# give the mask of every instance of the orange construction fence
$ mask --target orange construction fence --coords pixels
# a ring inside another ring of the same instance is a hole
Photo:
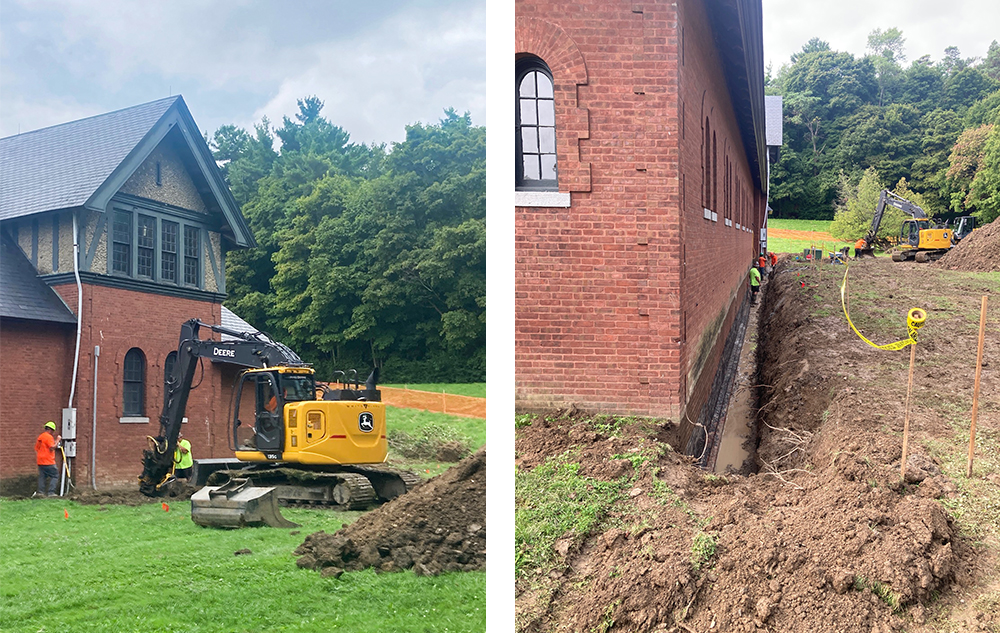
[[[459,416],[481,418],[486,418],[486,399],[452,394],[428,392],[380,386],[382,402],[388,405],[405,408],[413,408]]]

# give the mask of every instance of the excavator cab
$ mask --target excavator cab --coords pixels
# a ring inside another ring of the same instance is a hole
[[[928,219],[908,219],[903,222],[900,235],[900,245],[909,245],[914,248],[919,247],[920,237],[920,231],[930,229],[930,223]]]
[[[278,367],[243,372],[236,387],[235,402],[235,415],[233,427],[233,448],[239,450],[260,451],[266,460],[279,460],[284,449],[286,405],[298,402],[313,400],[316,388],[314,376],[311,369],[301,368]]]
[[[961,216],[956,221],[953,233],[953,241],[956,243],[966,237],[974,231],[976,227],[976,218],[973,216]]]

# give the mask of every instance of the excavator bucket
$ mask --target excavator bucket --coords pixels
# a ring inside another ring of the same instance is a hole
[[[222,486],[206,486],[191,496],[192,520],[197,524],[207,527],[231,528],[268,526],[292,528],[300,525],[283,518],[279,511],[274,487],[255,487],[246,479],[234,479]]]

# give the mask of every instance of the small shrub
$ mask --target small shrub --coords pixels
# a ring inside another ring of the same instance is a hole
[[[895,612],[901,611],[901,598],[900,594],[892,590],[889,585],[876,581],[870,580],[862,576],[856,576],[854,582],[854,589],[858,591],[869,589]]]
[[[536,418],[535,414],[529,414],[525,414],[515,415],[515,429],[523,428],[531,425],[531,424]]]
[[[699,532],[694,536],[691,551],[691,561],[693,568],[697,571],[715,556],[717,544],[715,538],[710,534]]]

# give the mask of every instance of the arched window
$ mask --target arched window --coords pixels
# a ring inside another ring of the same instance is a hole
[[[712,169],[711,192],[711,199],[712,203],[710,208],[715,212],[718,208],[718,186],[717,188],[718,174],[717,147],[716,136],[714,131],[712,134]]]
[[[164,363],[164,384],[168,381],[173,373],[177,358],[177,352],[172,350],[166,357]]]
[[[516,165],[516,189],[558,191],[557,170],[554,95],[552,75],[546,64],[538,57],[525,57],[516,61]]]
[[[140,417],[144,415],[144,394],[145,356],[139,348],[132,348],[126,353],[124,361],[123,384],[123,416],[128,417]]]
[[[711,138],[710,121],[706,116],[704,130],[704,138],[703,143],[704,147],[703,164],[703,207],[707,209],[711,208],[711,182],[712,178],[711,167]]]

